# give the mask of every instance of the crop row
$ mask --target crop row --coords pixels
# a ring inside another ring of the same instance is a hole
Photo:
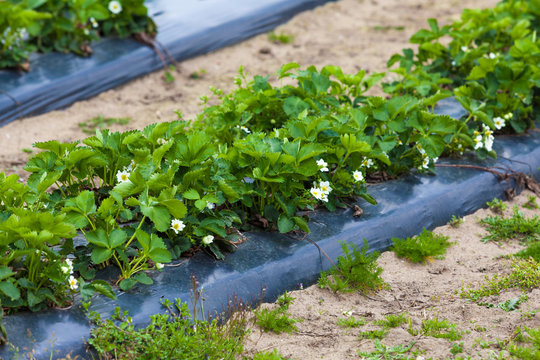
[[[20,182],[17,176],[0,174],[0,279],[0,297],[2,308],[39,310],[51,305],[65,306],[77,291],[86,299],[96,292],[115,298],[111,286],[103,280],[93,280],[97,270],[111,264],[119,270],[117,283],[124,291],[139,283],[153,283],[143,271],[158,268],[189,251],[202,249],[219,258],[245,240],[242,233],[257,226],[281,232],[308,231],[308,217],[298,212],[323,207],[331,211],[351,205],[358,196],[373,204],[377,203],[368,193],[365,180],[396,177],[411,171],[432,172],[439,156],[456,156],[473,149],[480,158],[496,155],[492,148],[495,133],[521,132],[533,126],[538,98],[538,16],[533,1],[503,1],[495,9],[465,11],[461,21],[441,29],[430,19],[431,30],[421,30],[410,40],[421,43],[417,53],[407,50],[391,59],[390,64],[400,60],[402,80],[383,85],[390,98],[367,96],[366,91],[380,82],[385,74],[345,74],[336,65],[300,70],[296,63],[284,65],[275,75],[276,81],[258,75],[249,81],[242,68],[235,81],[237,89],[228,94],[212,88],[217,105],[208,106],[192,121],[184,120],[179,112],[177,121],[150,125],[141,131],[113,132],[102,130],[80,142],[65,143],[50,141],[33,145],[43,151],[30,158],[24,169],[30,173],[27,183]],[[432,113],[435,102],[454,94],[469,113],[462,120]],[[73,240],[79,231],[85,237],[84,243]],[[450,36],[449,46],[439,43],[443,36]]]
[[[96,40],[101,36],[114,36],[125,37],[144,32],[152,36],[156,34],[156,25],[148,16],[144,0],[11,0],[0,2],[0,69],[7,68],[16,68],[29,69],[28,60],[29,54],[34,51],[45,52],[55,51],[62,52],[71,52],[83,56],[87,56],[93,53],[89,43]]]

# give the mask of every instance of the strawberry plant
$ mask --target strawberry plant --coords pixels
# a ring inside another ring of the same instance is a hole
[[[124,37],[142,33],[152,36],[156,34],[156,25],[148,15],[143,0],[11,0],[0,2],[0,32],[2,36],[0,42],[0,68],[14,68],[19,67],[29,71],[27,62],[29,53],[33,51],[48,52],[52,51],[69,52],[84,56],[90,55],[92,51],[90,44],[101,36],[115,36]]]
[[[538,8],[532,1],[513,0],[500,2],[494,9],[474,10],[464,10],[460,21],[440,27],[435,19],[429,19],[430,30],[422,29],[411,37],[410,42],[419,45],[416,53],[410,49],[404,50],[402,55],[396,53],[388,62],[389,67],[399,62],[399,68],[392,70],[402,76],[401,80],[385,85],[385,90],[391,94],[411,94],[424,97],[435,94],[439,91],[446,94],[453,94],[469,114],[462,129],[464,133],[468,133],[468,138],[457,138],[458,147],[453,152],[460,152],[463,147],[473,146],[480,157],[496,156],[492,149],[494,131],[520,133],[534,125],[533,108],[536,103],[540,73],[538,67],[538,61],[540,54],[536,33],[538,29]]]

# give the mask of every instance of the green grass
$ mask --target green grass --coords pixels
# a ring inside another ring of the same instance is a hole
[[[294,42],[294,35],[287,34],[283,32],[279,33],[281,34],[277,34],[273,31],[268,34],[268,38],[270,42],[285,44],[289,44]]]
[[[125,125],[129,123],[131,119],[129,117],[121,118],[106,118],[102,115],[100,115],[87,121],[81,122],[78,125],[81,129],[83,133],[93,135],[97,129],[104,129],[114,124]]]
[[[534,242],[540,240],[540,219],[536,216],[532,218],[525,218],[522,212],[518,208],[518,207],[514,205],[512,217],[508,218],[495,216],[490,216],[481,220],[481,224],[485,226],[489,234],[482,238],[483,242],[492,241],[503,241],[511,239],[517,239],[523,242],[528,243]]]
[[[460,297],[467,298],[475,302],[479,303],[481,298],[494,295],[498,295],[502,292],[514,288],[519,289],[525,292],[531,290],[540,286],[540,268],[539,263],[532,259],[525,260],[511,260],[512,271],[508,274],[496,274],[490,278],[487,275],[484,281],[478,288],[474,288],[470,285],[461,288]]]
[[[420,334],[426,336],[430,336],[436,338],[442,338],[447,339],[451,341],[456,341],[462,339],[462,333],[458,330],[457,325],[452,323],[446,319],[439,319],[438,313],[435,318],[431,319],[424,319],[421,324],[420,329],[414,328],[411,320],[409,320],[409,329],[408,331],[411,335],[416,336]]]
[[[414,263],[424,262],[425,263],[434,256],[440,256],[446,253],[446,249],[452,244],[447,236],[436,234],[424,228],[421,234],[415,237],[403,239],[397,238],[392,238],[393,244],[391,250],[395,252],[398,257],[403,258],[403,257]]]

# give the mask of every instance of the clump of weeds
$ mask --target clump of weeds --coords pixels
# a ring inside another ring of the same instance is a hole
[[[107,118],[102,115],[93,118],[87,121],[81,122],[78,125],[81,129],[83,133],[88,134],[95,134],[95,131],[99,129],[104,129],[109,127],[114,124],[122,125],[126,125],[132,120],[128,117],[120,118],[110,118],[112,117]]]
[[[367,293],[378,290],[386,286],[381,276],[383,269],[377,264],[378,252],[367,253],[369,247],[366,239],[363,247],[360,249],[354,244],[341,243],[343,255],[339,256],[337,264],[328,271],[321,273],[318,283],[321,288],[327,287],[335,292],[345,292],[358,291],[362,293]]]
[[[295,323],[303,320],[291,318],[287,311],[290,305],[294,299],[289,294],[285,293],[278,298],[278,307],[272,310],[265,308],[260,308],[254,311],[256,319],[255,322],[261,329],[267,332],[271,331],[277,334],[281,334],[283,332],[290,333],[297,330]]]
[[[502,241],[510,239],[518,239],[523,242],[528,243],[534,242],[540,240],[540,219],[536,216],[532,218],[525,218],[522,212],[518,208],[518,207],[514,205],[512,217],[508,218],[495,216],[489,216],[479,222],[486,227],[489,234],[483,237],[481,241]]]
[[[497,198],[495,198],[491,201],[489,201],[485,204],[489,207],[489,209],[495,213],[500,214],[502,214],[506,209],[507,208],[507,204],[503,201]]]
[[[425,263],[436,256],[441,256],[445,254],[447,248],[452,244],[449,240],[448,236],[432,233],[434,232],[424,229],[420,235],[410,238],[403,239],[397,238],[392,238],[393,244],[392,251],[394,251],[399,258],[403,257],[414,263],[424,262]]]

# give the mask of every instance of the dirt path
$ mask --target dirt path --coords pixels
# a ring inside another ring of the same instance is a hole
[[[536,288],[527,294],[528,300],[520,305],[518,310],[507,312],[500,308],[491,308],[477,305],[459,297],[459,291],[464,285],[481,283],[486,276],[508,273],[510,269],[509,260],[500,257],[516,253],[523,248],[516,240],[499,244],[492,242],[483,243],[480,238],[488,233],[480,224],[478,220],[494,214],[490,209],[482,209],[464,218],[460,227],[445,226],[435,229],[435,233],[447,235],[455,243],[447,251],[445,257],[426,264],[414,264],[396,257],[394,252],[384,252],[377,261],[384,270],[381,276],[391,289],[364,296],[355,293],[335,294],[327,289],[322,289],[315,285],[304,290],[292,291],[291,296],[295,298],[289,309],[290,317],[304,319],[296,324],[298,331],[290,334],[263,333],[255,327],[247,342],[246,354],[275,349],[289,359],[337,359],[358,358],[357,351],[374,351],[375,339],[359,339],[361,332],[381,329],[374,321],[383,319],[387,315],[403,315],[417,330],[424,319],[449,320],[462,335],[461,340],[451,340],[418,334],[414,336],[408,332],[409,326],[407,322],[391,329],[381,342],[390,347],[414,343],[413,347],[401,359],[442,359],[459,357],[477,359],[500,359],[497,341],[510,339],[517,326],[540,327],[540,317],[533,314],[540,309],[540,289]],[[540,209],[531,210],[523,207],[530,193],[526,192],[510,203],[504,215],[511,216],[514,204],[527,217],[540,216]],[[483,300],[495,304],[521,296],[521,290],[510,290]],[[345,319],[350,316],[365,321],[365,325],[353,329],[337,325],[338,319]],[[264,307],[275,308],[276,304],[263,304]],[[455,354],[451,352],[453,345]]]
[[[66,109],[19,120],[2,127],[0,134],[0,171],[23,173],[21,169],[29,155],[21,150],[30,147],[34,142],[52,140],[73,141],[86,137],[77,124],[100,115],[111,117],[130,117],[131,121],[126,127],[112,126],[113,129],[141,128],[150,123],[177,119],[174,109],[182,111],[185,118],[191,118],[200,111],[199,97],[207,93],[210,85],[227,90],[233,88],[233,79],[242,64],[251,75],[274,73],[283,63],[296,62],[303,66],[315,65],[319,67],[329,64],[337,65],[347,72],[355,72],[363,68],[373,73],[385,71],[388,58],[405,47],[410,36],[419,29],[427,26],[426,19],[432,17],[444,24],[458,18],[464,7],[481,8],[494,6],[497,0],[463,0],[443,1],[421,0],[340,0],[301,14],[276,30],[277,34],[284,33],[295,36],[291,44],[278,44],[270,42],[266,33],[236,45],[199,57],[181,63],[174,83],[166,85],[161,71],[142,77],[116,89],[105,92],[89,100],[78,102]],[[203,76],[196,79],[195,73]]]

